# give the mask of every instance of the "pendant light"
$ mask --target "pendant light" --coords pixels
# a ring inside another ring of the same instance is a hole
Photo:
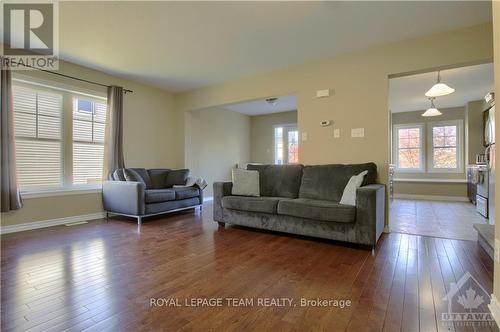
[[[433,98],[443,96],[453,93],[455,90],[447,85],[447,84],[441,82],[440,71],[438,71],[437,81],[425,94],[426,97]]]
[[[433,100],[436,98],[429,98],[429,99],[431,103],[431,107],[425,111],[422,115],[424,117],[430,117],[442,115],[442,114],[435,106],[433,102]]]

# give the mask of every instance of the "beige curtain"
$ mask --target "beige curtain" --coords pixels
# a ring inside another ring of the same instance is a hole
[[[6,212],[22,208],[22,202],[17,184],[16,166],[14,126],[13,99],[12,88],[11,71],[2,67],[0,70],[0,100],[1,104],[0,113],[0,170],[1,212]],[[0,60],[3,63],[1,56]]]
[[[110,174],[119,168],[124,168],[123,143],[123,87],[112,86],[108,88],[107,99],[107,117],[105,133],[104,164],[103,162],[103,178],[108,179]]]

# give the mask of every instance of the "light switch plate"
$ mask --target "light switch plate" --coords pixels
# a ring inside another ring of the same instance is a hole
[[[317,90],[316,92],[316,96],[317,98],[321,98],[330,97],[332,93],[332,90],[330,89],[326,89],[322,90]]]
[[[351,137],[364,137],[364,128],[352,128],[351,131]]]
[[[500,262],[500,241],[497,239],[495,239],[494,246],[494,261],[498,263]]]
[[[308,132],[303,132],[301,135],[302,142],[303,141],[307,141],[308,136],[307,133]]]
[[[340,138],[340,129],[336,128],[334,130],[334,138]]]

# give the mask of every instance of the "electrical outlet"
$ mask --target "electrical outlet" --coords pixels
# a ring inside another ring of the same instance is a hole
[[[301,135],[302,142],[303,141],[307,141],[308,137],[307,132],[303,132]]]
[[[500,262],[500,241],[497,239],[495,239],[494,246],[494,261],[498,263]]]

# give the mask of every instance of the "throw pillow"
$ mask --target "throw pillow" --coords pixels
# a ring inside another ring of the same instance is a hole
[[[175,185],[185,185],[189,174],[189,169],[182,169],[178,170],[172,170],[167,174],[166,179],[165,186],[166,188],[170,188],[174,186]]]
[[[113,179],[116,181],[126,181],[126,179],[124,175],[124,169],[123,169],[119,168],[121,169],[116,169],[113,173]]]
[[[246,170],[237,168],[232,168],[232,180],[233,184],[232,189],[232,195],[247,196],[260,196],[259,171]]]
[[[345,188],[341,199],[340,204],[350,205],[355,206],[356,204],[356,192],[363,182],[365,175],[368,174],[368,171],[364,171],[356,175],[351,177],[348,182]]]
[[[126,181],[135,182],[139,182],[144,183],[145,187],[146,185],[146,183],[139,173],[132,169],[128,168],[122,170]]]

